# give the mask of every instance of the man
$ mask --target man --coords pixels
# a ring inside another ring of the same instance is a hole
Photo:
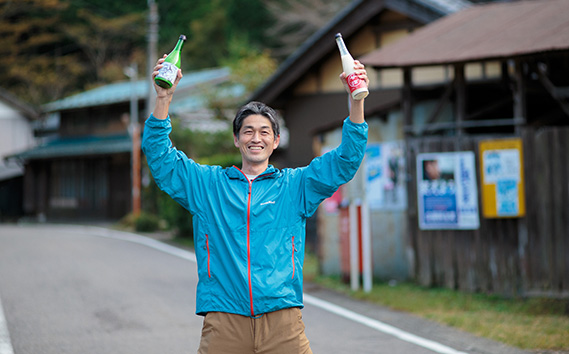
[[[339,147],[315,159],[307,167],[279,170],[269,164],[269,158],[280,142],[279,127],[275,111],[262,103],[252,102],[242,107],[237,113],[233,123],[234,143],[242,154],[242,167],[224,168],[198,164],[173,147],[168,137],[171,130],[168,108],[177,85],[182,77],[181,69],[173,86],[167,90],[154,84],[157,96],[154,112],[146,121],[142,147],[157,185],[193,215],[194,240],[199,276],[196,300],[196,314],[205,316],[199,350],[199,354],[263,353],[272,354],[311,353],[300,310],[303,306],[302,267],[304,258],[305,220],[313,214],[321,202],[354,176],[363,158],[367,139],[367,124],[364,120],[363,101],[355,101],[350,97],[350,116],[344,121],[342,142]],[[360,78],[369,82],[364,66],[356,60],[354,64]],[[153,73],[154,78],[163,64],[163,58],[158,61]],[[340,77],[347,91],[346,75],[342,73]]]

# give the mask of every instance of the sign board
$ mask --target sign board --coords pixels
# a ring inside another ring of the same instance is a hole
[[[417,191],[420,229],[479,229],[478,196],[475,168],[475,158],[473,152],[467,151],[465,152],[425,153],[417,155]]]
[[[513,138],[511,139],[487,140],[479,143],[482,192],[483,216],[487,218],[514,217],[520,217],[525,215],[525,201],[524,184],[522,142],[520,138]]]
[[[369,143],[366,149],[365,168],[366,197],[370,207],[373,210],[405,210],[407,206],[407,194],[405,176],[405,168],[404,145],[404,141],[392,141],[394,142],[376,143]]]

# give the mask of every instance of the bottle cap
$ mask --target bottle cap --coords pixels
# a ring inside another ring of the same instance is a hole
[[[180,39],[184,41],[186,40],[186,36],[182,34],[181,34],[179,38]]]

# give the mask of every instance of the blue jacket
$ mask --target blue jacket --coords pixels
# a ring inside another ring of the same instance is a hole
[[[168,135],[171,131],[170,119],[159,120],[152,116],[146,121],[142,146],[156,184],[193,215],[194,240],[199,279],[197,287],[196,313],[202,315],[212,311],[217,311],[252,316],[292,307],[303,307],[302,272],[305,238],[305,220],[313,214],[324,199],[331,196],[340,186],[353,178],[364,156],[367,139],[367,124],[354,124],[347,118],[344,123],[341,146],[315,159],[307,167],[278,169],[269,164],[266,171],[250,182],[238,167],[225,168],[198,164],[173,147]]]

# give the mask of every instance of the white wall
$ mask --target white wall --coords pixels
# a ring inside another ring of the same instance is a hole
[[[4,158],[9,155],[27,150],[35,145],[32,126],[29,120],[16,110],[10,106],[0,101],[0,171],[13,170],[12,174],[22,169],[12,164],[6,165]]]

